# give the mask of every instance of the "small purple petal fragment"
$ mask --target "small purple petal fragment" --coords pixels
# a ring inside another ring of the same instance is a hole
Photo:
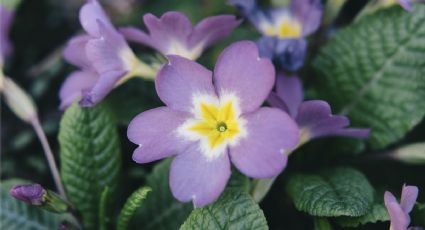
[[[70,74],[62,85],[59,94],[61,102],[60,107],[61,111],[72,104],[74,100],[82,97],[84,91],[89,91],[95,85],[99,78],[98,74],[94,72],[88,71],[75,71]]]
[[[119,31],[125,38],[126,39],[133,42],[136,42],[144,44],[152,48],[155,48],[159,50],[164,50],[161,48],[156,46],[156,44],[149,35],[137,28],[136,27],[128,26],[129,27],[125,27],[119,28]]]
[[[384,195],[384,202],[390,216],[392,230],[406,230],[410,222],[410,218],[409,215],[404,212],[395,198],[393,194],[387,191]]]
[[[213,159],[209,159],[200,153],[198,146],[195,144],[184,151],[173,160],[170,171],[170,185],[173,195],[182,202],[186,202],[192,200],[195,207],[202,207],[215,201],[223,191],[231,174],[231,170],[229,158],[226,152]]]
[[[255,43],[250,41],[242,41],[234,43],[224,50],[219,57],[214,70],[214,78],[216,89],[219,95],[230,92],[235,93],[240,100],[241,108],[242,112],[245,113],[254,111],[260,107],[268,96],[273,86],[275,78],[275,70],[273,65],[269,59],[260,58],[258,49]]]
[[[418,196],[418,187],[414,186],[409,186],[403,185],[400,203],[401,208],[402,208],[405,213],[410,213],[412,210],[414,206]]]
[[[14,197],[14,198],[24,202],[28,204],[35,205],[41,205],[43,202],[43,197],[46,192],[42,186],[38,184],[26,184],[22,185],[17,185],[11,188],[10,193],[10,195]]]
[[[9,56],[12,51],[13,48],[9,37],[10,30],[15,13],[15,12],[8,9],[4,6],[0,4],[0,66],[3,65],[3,59]]]
[[[193,101],[197,94],[205,94],[213,96],[216,96],[212,81],[212,72],[197,63],[182,57],[174,55],[169,55],[168,57],[169,63],[163,66],[158,73],[155,83],[158,95],[163,102],[169,107],[176,110],[187,112],[191,111],[193,105]]]
[[[406,10],[407,11],[412,12],[413,10],[413,4],[412,0],[398,0],[398,2],[402,8]]]
[[[284,101],[287,106],[289,110],[289,114],[294,118],[297,116],[299,107],[303,101],[304,97],[304,92],[303,88],[302,83],[299,77],[293,76],[295,77],[290,77],[285,75],[282,73],[278,74],[276,82],[276,93],[278,97]]]
[[[270,178],[279,174],[285,168],[287,161],[287,151],[295,147],[299,140],[299,130],[295,122],[285,113],[277,109],[271,108],[262,108],[257,111],[243,116],[247,123],[247,137],[243,138],[236,146],[230,146],[230,152],[231,160],[236,167],[244,174],[254,178]]]
[[[318,29],[320,25],[323,12],[323,5],[321,4],[321,0],[292,0],[290,4],[290,10],[292,14],[294,14],[301,23],[302,29],[302,37],[306,37],[314,32]]]
[[[101,21],[104,25],[110,29],[114,29],[114,28],[108,17],[97,0],[88,0],[87,2],[80,10],[79,18],[82,26],[86,32],[92,36],[97,37],[101,36],[98,25],[98,21]]]
[[[140,146],[133,152],[133,160],[138,163],[146,163],[154,161],[174,155],[185,149],[187,143],[178,138],[176,131],[179,126],[188,118],[188,114],[172,110],[167,107],[161,107],[149,110],[140,114],[133,119],[128,126],[127,135],[130,141]]]
[[[307,41],[302,38],[298,39],[279,39],[276,45],[275,55],[278,61],[283,68],[289,71],[295,71],[301,68],[304,64],[306,54],[307,50]]]

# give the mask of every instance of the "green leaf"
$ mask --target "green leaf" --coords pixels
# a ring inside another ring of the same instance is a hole
[[[223,230],[227,229],[238,230],[236,229],[245,230],[253,229],[258,230],[268,230],[267,222],[263,213],[263,212],[253,199],[245,192],[232,188],[226,190],[216,202],[205,207],[193,210],[188,218],[181,227],[180,230],[202,229],[211,230]]]
[[[362,225],[370,223],[376,223],[379,221],[387,221],[389,220],[389,216],[386,208],[382,202],[380,203],[374,203],[371,210],[365,215],[358,217],[337,217],[336,221],[340,226],[345,227],[357,227],[360,225]]]
[[[58,229],[60,224],[62,220],[62,215],[49,212],[46,211],[33,206],[28,205],[11,197],[9,194],[9,190],[12,185],[16,185],[18,180],[1,181],[0,198],[0,229],[15,230],[29,229],[36,230],[43,230]]]
[[[425,96],[425,44],[422,40],[425,36],[425,6],[418,4],[412,13],[406,12],[399,7],[394,7],[363,18],[357,23],[339,31],[320,52],[313,65],[319,74],[322,85],[319,85],[319,96],[330,102],[334,110],[342,114],[348,115],[354,126],[372,128],[370,143],[374,148],[381,148],[401,139],[405,134],[421,121],[425,114],[425,104],[423,100]]]
[[[121,169],[121,155],[118,136],[114,121],[108,110],[101,104],[91,108],[81,108],[75,102],[71,107],[67,109],[61,121],[59,135],[61,170],[64,185],[70,200],[82,215],[84,226],[88,229],[93,229],[97,227],[99,203],[103,189],[108,186],[112,195],[117,188]]]
[[[317,218],[317,216],[314,220],[314,230],[331,230],[333,229],[327,218]]]
[[[325,171],[318,175],[300,174],[296,174],[290,177],[287,188],[287,192],[298,210],[306,212],[314,216],[328,217],[345,216],[360,216],[366,214],[372,206],[374,190],[365,176],[360,172],[351,168],[338,168]]]
[[[98,216],[99,220],[98,229],[101,230],[106,230],[108,225],[109,220],[108,213],[108,208],[110,204],[110,191],[108,186],[106,186],[101,194],[99,205],[99,214]]]
[[[142,187],[140,188],[134,192],[132,194],[127,200],[118,217],[117,230],[126,230],[129,223],[129,222],[135,213],[137,208],[141,206],[147,195],[151,190],[151,188],[147,187]]]
[[[147,182],[146,185],[152,188],[152,192],[146,199],[143,204],[138,210],[133,221],[130,229],[136,229],[143,225],[143,230],[161,230],[178,229],[190,213],[192,209],[192,205],[189,203],[182,203],[176,200],[172,195],[169,186],[169,171],[171,159],[167,159],[157,164],[150,175],[146,178]]]

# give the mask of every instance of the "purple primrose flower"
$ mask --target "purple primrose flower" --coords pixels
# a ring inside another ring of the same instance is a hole
[[[390,226],[390,230],[419,230],[423,228],[413,227],[408,228],[410,221],[409,213],[410,213],[414,206],[418,195],[418,188],[415,186],[409,186],[403,185],[400,203],[399,204],[394,196],[391,192],[386,191],[384,195],[384,202],[390,216],[391,225]]]
[[[183,13],[177,12],[167,12],[159,18],[149,13],[144,15],[143,20],[147,28],[149,33],[146,33],[134,27],[121,28],[120,31],[128,40],[141,43],[155,49],[165,55],[178,55],[193,60],[197,59],[200,56],[204,49],[216,42],[225,38],[231,33],[233,29],[239,25],[241,21],[230,15],[226,15],[214,16],[206,18],[193,27],[189,19]]]
[[[146,163],[176,155],[170,169],[170,185],[172,193],[179,201],[186,202],[192,200],[195,207],[201,207],[216,200],[224,189],[231,174],[231,162],[245,175],[255,178],[269,178],[277,175],[286,167],[287,158],[286,151],[295,147],[299,139],[299,130],[294,121],[284,112],[278,109],[260,107],[271,91],[275,78],[275,70],[270,60],[260,58],[255,42],[243,41],[233,44],[224,50],[218,59],[213,73],[194,61],[175,55],[168,56],[169,63],[162,67],[156,79],[156,89],[159,96],[166,106],[146,111],[134,118],[129,125],[127,135],[132,142],[140,146],[133,152],[133,160],[138,163]]]
[[[12,51],[13,48],[9,37],[10,28],[12,24],[15,13],[14,10],[10,9],[4,5],[0,4],[0,70],[4,64],[4,59],[10,55]]]
[[[32,205],[41,205],[44,201],[44,196],[46,192],[42,186],[38,184],[25,184],[23,185],[18,185],[13,187],[10,191],[10,195],[19,200]]]
[[[270,58],[277,58],[281,66],[287,70],[292,71],[298,70],[303,65],[307,48],[307,43],[305,38],[314,32],[319,28],[323,11],[321,1],[319,0],[292,0],[288,7],[283,7],[266,11],[259,9],[254,0],[230,0],[231,4],[239,8],[244,16],[252,23],[263,36],[258,42],[261,55]]]
[[[100,101],[115,87],[131,77],[138,76],[149,76],[153,77],[155,73],[150,67],[140,61],[135,55],[126,42],[124,38],[114,27],[100,5],[96,0],[88,0],[86,4],[80,9],[80,22],[87,34],[77,36],[70,40],[64,51],[64,57],[70,63],[75,65],[81,69],[70,74],[64,83],[60,91],[61,105],[62,109],[68,107],[76,98],[81,98],[80,103],[81,106],[92,106]]]
[[[356,128],[346,128],[350,123],[347,117],[338,115],[332,115],[331,108],[327,102],[320,100],[303,101],[304,97],[302,83],[298,77],[289,77],[282,74],[278,74],[276,86],[276,93],[272,92],[267,101],[274,107],[279,108],[287,112],[297,123],[301,130],[301,134],[300,145],[312,139],[325,136],[347,136],[361,138],[366,138],[369,134],[370,129]]]

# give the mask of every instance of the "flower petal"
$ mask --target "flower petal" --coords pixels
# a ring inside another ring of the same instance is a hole
[[[302,38],[298,39],[279,39],[276,45],[276,49],[275,53],[276,57],[280,64],[283,69],[290,71],[295,71],[301,68],[304,64],[306,54],[307,50],[307,41]]]
[[[15,13],[14,11],[10,10],[4,6],[0,4],[0,66],[3,65],[3,58],[9,56],[12,51],[12,45],[9,36],[10,30]]]
[[[91,69],[90,62],[87,57],[85,49],[87,43],[91,38],[93,38],[88,35],[80,35],[73,38],[69,41],[64,49],[63,54],[66,61],[70,63],[83,69]]]
[[[403,9],[405,9],[405,10],[410,12],[413,11],[413,4],[412,0],[398,0],[398,2]]]
[[[268,98],[267,97],[267,101],[272,107],[280,109],[284,111],[289,114],[289,110],[287,105],[286,104],[275,92],[271,92]]]
[[[284,112],[278,109],[270,108],[263,108],[248,115],[243,116],[246,121],[247,137],[241,139],[239,143],[230,147],[230,152],[231,160],[236,167],[243,173],[248,176],[255,178],[269,178],[277,175],[285,168],[287,161],[287,151],[295,147],[299,140],[299,130],[295,122]]]
[[[254,42],[249,41],[235,42],[223,51],[217,61],[214,72],[214,79],[216,90],[220,96],[222,94],[232,93],[236,94],[240,100],[242,113],[252,112],[261,106],[270,93],[274,83],[275,77],[275,70],[273,65],[269,59],[263,59],[259,57],[258,49]]]
[[[330,106],[327,102],[319,100],[304,101],[300,106],[296,120],[300,128],[307,129],[309,134],[310,138],[314,138],[333,135],[342,136],[347,136],[359,138],[364,138],[368,137],[370,131],[369,129],[353,128],[346,128],[350,123],[347,117],[344,116],[332,115]]]
[[[62,110],[71,105],[74,100],[81,97],[84,91],[90,90],[94,86],[97,81],[99,77],[95,72],[85,71],[77,71],[70,74],[66,79],[62,85],[59,94],[61,102],[60,109]]]
[[[86,4],[84,4],[80,10],[79,15],[80,22],[85,31],[92,36],[97,37],[101,35],[99,30],[98,23],[97,21],[101,21],[104,25],[110,29],[115,29],[110,21],[110,20],[97,0],[88,0]]]
[[[410,218],[402,209],[393,195],[393,194],[387,191],[384,195],[384,202],[388,212],[390,216],[390,218],[392,230],[406,230],[410,222]]]
[[[294,118],[297,116],[299,107],[303,101],[304,97],[304,93],[303,88],[301,81],[297,76],[289,77],[283,73],[279,73],[277,77],[276,84],[276,93],[280,99],[284,101],[287,106],[289,110],[289,114]]]
[[[214,89],[212,82],[212,72],[195,62],[179,56],[173,55],[168,56],[169,63],[163,66],[158,73],[155,83],[158,95],[163,102],[168,106],[173,109],[187,112],[191,111],[195,97],[200,94],[216,95]]]
[[[200,45],[204,48],[212,44],[229,36],[233,29],[238,26],[241,22],[241,20],[237,20],[235,16],[229,15],[222,15],[218,16],[214,16],[210,17],[204,19],[196,25],[191,34],[189,38],[189,46],[192,48]]]
[[[140,43],[151,47],[152,48],[156,48],[155,45],[155,41],[147,34],[141,30],[135,27],[129,26],[130,27],[125,27],[119,28],[119,31],[127,40]]]
[[[177,156],[172,163],[170,171],[170,185],[172,193],[179,201],[184,202],[192,200],[195,207],[202,207],[215,201],[223,191],[231,174],[231,170],[229,158],[227,153],[223,153],[219,158],[208,159],[199,151],[197,143],[183,153],[178,155]]]
[[[291,2],[290,11],[297,16],[298,20],[302,23],[302,36],[304,37],[310,35],[318,29],[320,25],[323,12],[323,7],[320,0],[292,0]]]
[[[262,36],[258,41],[257,39],[257,45],[259,49],[260,55],[262,57],[272,59],[274,58],[275,50],[277,42],[277,38],[273,37],[266,36]]]
[[[402,193],[401,196],[400,205],[404,212],[407,214],[411,212],[416,202],[418,195],[418,187],[414,186],[409,186],[403,185]]]
[[[95,105],[103,99],[112,89],[116,87],[117,83],[126,73],[126,71],[110,71],[108,72],[104,72],[106,73],[100,75],[99,78],[91,90],[83,91],[83,93],[82,98],[79,103],[81,107],[90,107]]]
[[[188,114],[173,110],[167,107],[161,107],[153,109],[141,113],[132,120],[128,126],[127,135],[130,141],[140,146],[133,152],[133,160],[138,163],[146,163],[161,159],[176,154],[185,149],[185,143],[177,137],[176,130],[188,118]]]

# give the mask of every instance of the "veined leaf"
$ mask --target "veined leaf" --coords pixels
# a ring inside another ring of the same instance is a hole
[[[358,227],[359,225],[363,225],[369,223],[375,223],[379,221],[387,221],[389,220],[389,216],[386,208],[382,201],[381,203],[374,203],[371,210],[366,214],[362,216],[358,217],[339,217],[335,220],[340,226],[345,227]]]
[[[9,180],[1,182],[0,197],[0,229],[9,230],[20,230],[24,229],[41,230],[45,230],[58,229],[60,224],[62,220],[62,215],[49,212],[33,206],[28,205],[23,202],[19,201],[15,199],[9,195],[9,190],[11,186],[18,183],[13,182],[19,180]]]
[[[145,199],[146,199],[147,194],[151,191],[151,188],[147,187],[142,187],[140,188],[134,192],[132,194],[127,200],[119,215],[118,219],[117,230],[126,230],[130,220],[133,216],[136,211],[136,209],[140,207]]]
[[[374,190],[365,176],[360,172],[351,168],[337,168],[332,170],[328,170],[318,175],[297,174],[290,177],[287,188],[290,197],[298,210],[306,212],[314,216],[326,217],[347,216],[360,216],[366,214],[372,206]]]
[[[171,159],[167,159],[157,164],[154,168],[151,174],[147,177],[147,181],[146,185],[152,188],[152,192],[146,199],[135,215],[138,218],[134,218],[131,229],[137,229],[142,225],[144,230],[161,230],[178,229],[190,213],[192,209],[192,205],[189,203],[182,203],[176,200],[172,195],[169,186],[169,171]]]
[[[357,23],[338,32],[321,51],[313,64],[321,78],[323,85],[319,85],[318,95],[330,102],[334,110],[349,116],[354,126],[372,128],[372,134],[370,142],[373,148],[381,148],[401,139],[405,134],[421,121],[425,114],[425,44],[422,40],[425,36],[425,5],[417,4],[414,11],[410,13],[406,12],[399,7],[394,7],[365,17]]]
[[[231,189],[226,189],[219,199],[215,202],[205,207],[193,210],[189,217],[181,227],[180,230],[204,229],[211,230],[225,230],[229,229],[236,230],[268,230],[267,222],[263,213],[263,212],[255,201],[245,192],[238,189],[230,188]]]
[[[67,109],[61,121],[59,135],[61,166],[61,175],[63,179],[64,185],[70,200],[77,208],[81,212],[84,226],[88,229],[92,229],[97,228],[99,203],[102,191],[107,186],[109,187],[111,194],[117,189],[121,167],[121,155],[118,136],[114,121],[107,109],[101,104],[91,108],[81,108],[75,102],[71,107]]]

